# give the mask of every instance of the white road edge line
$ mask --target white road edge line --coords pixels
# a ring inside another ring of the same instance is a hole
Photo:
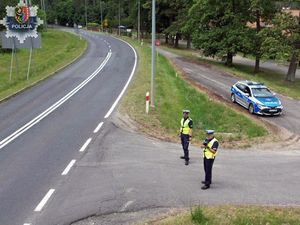
[[[103,126],[104,122],[103,122],[99,123],[99,124],[95,129],[93,132],[96,133],[98,133],[102,126]]]
[[[50,189],[48,192],[37,206],[34,210],[36,212],[40,212],[46,204],[51,197],[55,191],[55,189]]]
[[[71,161],[62,173],[61,175],[63,176],[67,175],[76,162],[77,161],[73,159],[72,161],[71,159]]]
[[[120,212],[124,212],[130,205],[134,203],[134,201],[129,201],[121,208]]]
[[[84,152],[92,140],[92,138],[89,138],[81,148],[79,151],[80,152]]]
[[[35,125],[54,111],[83,88],[85,86],[95,77],[97,76],[107,63],[111,57],[112,53],[110,52],[109,51],[105,59],[97,69],[85,80],[70,92],[54,104],[39,115],[23,126],[7,137],[1,141],[0,142],[0,150],[15,139]]]
[[[132,70],[131,74],[126,84],[118,97],[110,109],[107,113],[104,118],[107,119],[111,114],[114,110],[120,100],[124,94],[130,83],[132,79],[136,69],[137,65],[137,54],[135,49],[128,43],[123,40],[116,38],[117,39],[125,43],[133,50],[135,57],[135,61],[134,66]]]

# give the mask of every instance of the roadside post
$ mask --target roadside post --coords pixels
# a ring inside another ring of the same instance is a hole
[[[148,114],[149,113],[150,99],[150,94],[148,91],[146,94],[146,113]]]
[[[162,44],[161,43],[160,39],[156,39],[155,44],[156,47],[158,47]],[[158,61],[158,59],[159,53],[157,52],[159,51],[156,51],[156,56]]]
[[[30,38],[31,44],[30,53],[28,65],[27,74],[26,79],[29,80],[30,71],[32,59],[33,45],[33,41],[31,36]]]

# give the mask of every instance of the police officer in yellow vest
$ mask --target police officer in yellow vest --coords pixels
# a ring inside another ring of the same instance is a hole
[[[183,117],[181,120],[180,135],[182,146],[184,152],[184,156],[179,157],[182,159],[185,159],[185,165],[188,165],[189,163],[189,149],[188,151],[189,146],[189,142],[190,142],[192,138],[192,134],[193,122],[191,118],[189,118],[189,115],[190,111],[188,110],[183,110]]]
[[[206,133],[207,133],[207,137],[203,143],[202,148],[203,146],[203,154],[204,162],[203,160],[204,166],[205,176],[205,180],[201,182],[205,185],[202,188],[202,190],[206,190],[206,189],[210,188],[210,187],[212,180],[212,169],[215,157],[216,157],[219,145],[219,143],[217,139],[215,138],[214,134],[214,130],[207,130]]]

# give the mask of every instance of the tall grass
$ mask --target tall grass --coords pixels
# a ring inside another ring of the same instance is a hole
[[[211,206],[209,207],[197,207],[192,210],[192,213],[187,211],[179,214],[170,216],[160,220],[160,221],[149,222],[146,224],[153,225],[300,225],[300,209],[297,207],[293,208],[289,207],[274,207],[252,206]]]
[[[206,225],[208,224],[208,220],[204,214],[202,208],[200,207],[196,207],[195,209],[191,209],[191,220],[194,224],[199,225]]]

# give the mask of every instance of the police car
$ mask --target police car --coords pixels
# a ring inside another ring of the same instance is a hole
[[[250,114],[271,115],[282,115],[283,107],[281,102],[264,84],[251,81],[239,81],[231,87],[231,99],[233,103],[237,103],[249,110]]]

